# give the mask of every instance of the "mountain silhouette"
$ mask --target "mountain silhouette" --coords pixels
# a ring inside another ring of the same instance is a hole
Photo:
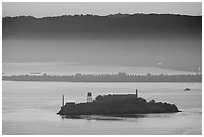
[[[36,18],[32,16],[3,17],[2,21],[3,29],[3,38],[29,38],[33,39],[42,38],[81,38],[85,37],[106,38],[118,38],[125,37],[129,38],[142,37],[187,37],[201,38],[202,30],[202,16],[189,16],[185,15],[163,14],[130,14],[118,14],[113,14],[105,16],[91,15],[67,15],[51,17]]]

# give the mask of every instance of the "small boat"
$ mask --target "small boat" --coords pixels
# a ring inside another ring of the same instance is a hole
[[[190,91],[190,88],[184,88],[184,91]]]

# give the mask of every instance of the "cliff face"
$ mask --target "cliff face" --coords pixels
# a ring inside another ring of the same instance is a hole
[[[97,99],[90,103],[69,104],[67,104],[61,108],[61,109],[58,113],[58,114],[63,115],[100,115],[119,114],[139,114],[158,113],[170,113],[179,112],[178,108],[173,104],[164,103],[158,102],[157,103],[153,100],[149,102],[148,102],[144,99],[140,98],[136,98],[134,94],[133,96],[135,97],[120,98],[122,97],[115,97],[111,99],[105,99],[104,97],[98,96]]]
[[[136,14],[132,15],[124,14],[119,15],[117,14],[115,15],[104,16],[86,15],[65,16],[51,17],[37,18],[30,16],[9,17],[5,17],[2,19],[3,31],[3,38],[51,38],[62,38],[96,37],[107,37],[111,38],[118,37],[163,37],[174,36],[197,37],[201,37],[202,23],[202,16],[186,16],[178,15],[156,14]]]

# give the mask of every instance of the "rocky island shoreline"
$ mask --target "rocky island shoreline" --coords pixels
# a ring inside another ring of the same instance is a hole
[[[136,94],[117,94],[99,95],[94,99],[96,100],[92,100],[92,93],[89,92],[87,95],[87,101],[86,103],[82,103],[68,102],[64,105],[64,98],[63,101],[62,106],[60,110],[57,114],[62,115],[69,115],[73,116],[84,115],[107,115],[123,117],[128,116],[134,114],[140,114],[161,113],[171,113],[182,112],[180,111],[179,111],[176,105],[168,103],[157,102],[153,100],[152,100],[148,102],[144,99],[138,96],[137,90],[136,89]]]

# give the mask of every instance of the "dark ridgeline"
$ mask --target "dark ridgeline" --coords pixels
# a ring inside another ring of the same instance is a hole
[[[95,38],[108,40],[109,39],[133,39],[137,40],[137,38],[145,41],[146,40],[157,38],[162,39],[175,40],[179,39],[184,40],[190,39],[199,41],[202,40],[202,16],[188,16],[184,15],[164,14],[135,14],[131,15],[127,14],[112,14],[107,16],[87,15],[72,15],[74,16],[66,15],[62,16],[50,17],[37,18],[30,16],[6,17],[2,18],[2,31],[3,39],[44,39],[53,39],[51,40],[60,39],[64,40],[69,39],[95,39]],[[150,75],[152,74],[144,75],[128,75],[124,73],[120,73],[116,74],[91,75],[91,74],[86,75],[78,74],[70,76],[53,76],[49,75],[37,76],[22,75],[18,76],[3,76],[3,80],[24,81],[58,81],[81,82],[201,82],[202,78],[201,74],[193,75]],[[180,56],[184,58],[186,56],[182,55]],[[188,68],[183,65],[185,69]]]
[[[2,80],[7,81],[53,81],[76,82],[202,82],[202,74],[190,75],[191,74],[185,75],[186,74],[174,75],[166,75],[162,74],[158,75],[149,74],[145,75],[129,75],[123,72],[121,72],[117,74],[101,74],[97,75],[89,74],[80,74],[63,76],[55,75],[45,75],[47,74],[41,75],[26,75],[8,76],[4,76],[3,75]]]
[[[127,38],[144,37],[148,38],[161,37],[175,37],[173,38],[184,37],[197,38],[201,39],[202,35],[202,16],[188,16],[184,15],[162,14],[135,14],[131,15],[127,14],[118,14],[112,15],[112,14],[107,16],[87,15],[76,15],[72,16],[68,15],[52,17],[37,18],[30,16],[6,17],[2,18],[3,31],[2,29],[3,38],[28,38],[32,39],[51,38],[61,39],[68,38],[121,38],[119,37]]]
[[[106,95],[98,95],[92,102],[82,103],[75,104],[75,102],[68,102],[63,106],[62,106],[60,110],[57,114],[62,115],[102,115],[123,116],[129,116],[129,114],[138,114],[159,113],[171,113],[180,112],[176,106],[177,105],[172,104],[159,102],[154,102],[156,101],[152,100],[148,102],[144,99],[138,96],[137,90],[136,89],[136,94],[116,94],[110,95],[112,94]]]

